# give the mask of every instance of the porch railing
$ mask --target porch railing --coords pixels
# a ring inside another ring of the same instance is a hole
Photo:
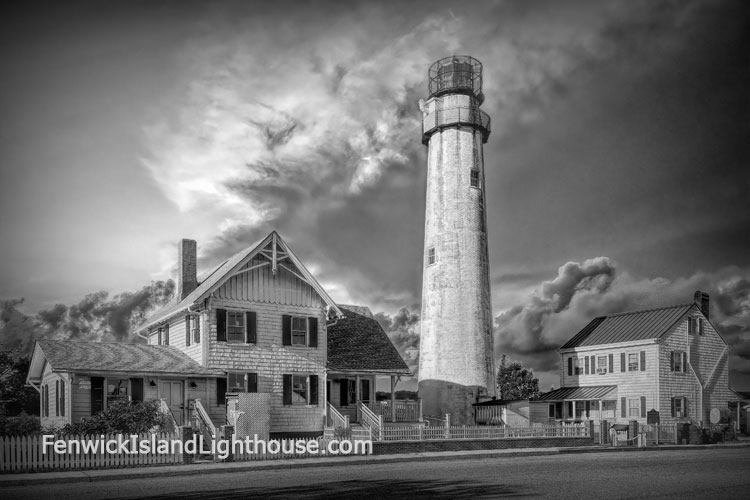
[[[384,422],[419,422],[422,420],[421,409],[421,399],[416,401],[408,400],[396,400],[393,406],[390,401],[383,401],[367,403],[367,407],[376,415],[381,416]]]
[[[194,400],[193,422],[198,432],[203,438],[204,443],[211,443],[217,437],[217,430],[210,417],[199,399]]]
[[[492,426],[431,426],[427,427],[419,426],[404,427],[392,426],[383,427],[381,432],[382,440],[386,441],[397,440],[429,440],[452,439],[487,439],[510,438],[549,437],[589,437],[588,426],[546,426],[524,427]]]
[[[349,417],[341,414],[334,406],[327,402],[327,414],[328,420],[327,425],[334,428],[339,428],[346,429],[350,427]]]
[[[383,428],[383,418],[380,416],[374,413],[365,405],[361,402],[358,402],[358,413],[360,417],[359,420],[362,424],[370,428],[373,440],[381,440],[381,432]]]
[[[479,425],[503,425],[503,415],[502,406],[475,406],[475,423]]]
[[[164,414],[166,422],[163,431],[171,433],[177,432],[178,428],[178,425],[174,416],[170,408],[166,402],[166,400],[162,398],[160,401],[160,411]]]

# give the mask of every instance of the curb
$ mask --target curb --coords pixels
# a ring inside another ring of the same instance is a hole
[[[183,476],[201,474],[218,474],[248,472],[258,470],[275,470],[340,466],[371,465],[389,463],[451,461],[473,459],[487,459],[524,456],[544,456],[570,454],[621,452],[643,452],[746,448],[750,447],[750,442],[736,444],[692,445],[677,445],[653,446],[645,448],[631,447],[612,448],[608,446],[532,449],[498,450],[473,450],[466,452],[439,452],[396,455],[373,455],[365,457],[348,457],[344,458],[275,460],[264,462],[231,462],[227,463],[184,466],[176,465],[148,467],[129,469],[114,469],[13,474],[0,476],[0,487],[106,481]]]

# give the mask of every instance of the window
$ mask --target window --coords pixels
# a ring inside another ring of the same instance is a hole
[[[436,252],[434,247],[432,247],[428,249],[428,265],[432,265],[435,264],[436,260]]]
[[[670,351],[670,370],[675,373],[685,373],[687,370],[687,361],[686,352],[682,351]]]
[[[238,311],[227,311],[226,328],[226,332],[227,342],[245,342],[245,316],[244,312]]]
[[[303,317],[292,317],[292,345],[307,345],[307,318]]]
[[[583,369],[581,361],[579,358],[574,358],[574,374],[577,375],[582,375],[583,373]]]
[[[194,344],[200,343],[200,316],[191,316],[190,319],[191,331],[187,334],[192,334]]]
[[[117,401],[128,400],[128,379],[108,379],[106,381],[107,387],[106,400],[107,408],[108,408]]]
[[[598,356],[597,359],[597,373],[600,374],[606,374],[607,372],[607,356]]]
[[[628,417],[639,417],[641,412],[640,411],[640,398],[629,398],[628,401]]]
[[[157,340],[158,345],[162,345],[169,346],[169,325],[165,325],[162,327],[158,327]]]
[[[629,353],[628,356],[628,371],[638,371],[639,367],[638,358],[638,353]]]
[[[701,335],[704,333],[703,328],[703,318],[688,317],[688,321],[687,325],[689,334],[697,334]]]
[[[474,188],[478,188],[480,187],[480,183],[479,170],[477,169],[471,169],[470,176],[471,187]]]
[[[245,392],[246,388],[245,373],[227,373],[227,385],[226,392],[230,393]]]
[[[671,406],[672,416],[676,418],[683,418],[688,416],[687,411],[687,399],[684,397],[673,397],[671,400]]]
[[[579,420],[584,418],[585,406],[586,401],[577,401],[574,403],[575,407],[575,411],[574,416],[575,414],[575,419]]]
[[[283,374],[283,405],[318,405],[318,375],[293,374]]]

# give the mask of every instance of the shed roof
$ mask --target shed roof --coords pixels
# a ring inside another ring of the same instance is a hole
[[[327,328],[327,366],[329,371],[362,372],[389,374],[410,374],[411,372],[381,326],[375,319],[341,306],[344,317]]]
[[[560,348],[563,349],[659,338],[670,330],[675,323],[683,317],[695,304],[691,303],[646,310],[629,312],[599,317],[594,319]]]
[[[154,345],[77,341],[39,340],[35,347],[29,372],[29,380],[37,380],[41,378],[45,359],[55,371],[89,373],[96,372],[164,374],[198,376],[222,376],[223,371],[205,368],[174,347]]]
[[[542,394],[534,400],[538,401],[582,400],[601,399],[607,397],[616,397],[617,386],[613,385],[607,386],[568,387],[565,387]]]

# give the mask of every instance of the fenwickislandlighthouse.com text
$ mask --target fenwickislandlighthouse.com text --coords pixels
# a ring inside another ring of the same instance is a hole
[[[202,435],[195,435],[188,440],[174,439],[159,439],[154,433],[146,440],[137,435],[119,435],[115,438],[101,435],[99,439],[56,439],[56,435],[43,435],[42,445],[42,454],[122,454],[126,455],[171,454],[194,454],[209,453],[225,460],[231,455],[276,455],[280,454],[305,456],[318,455],[367,455],[372,453],[372,442],[368,440],[304,440],[300,439],[278,440],[260,440],[257,435],[241,439],[234,436],[230,439],[210,439],[208,448]]]

